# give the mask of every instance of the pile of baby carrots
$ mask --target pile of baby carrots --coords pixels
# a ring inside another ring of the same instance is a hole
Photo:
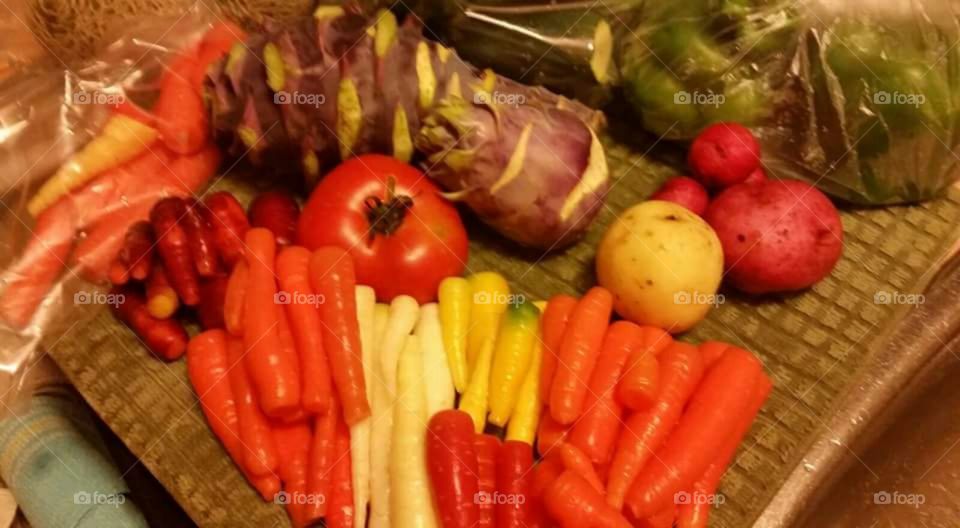
[[[698,347],[675,340],[664,330],[621,321],[610,324],[613,296],[603,288],[593,288],[580,300],[559,294],[548,301],[541,323],[544,350],[541,377],[542,397],[546,408],[539,426],[537,448],[543,460],[534,471],[546,511],[560,526],[629,526],[633,523],[652,528],[678,526],[682,528],[705,527],[710,508],[715,502],[716,486],[773,387],[758,358],[746,351],[724,343],[706,342]]]
[[[251,225],[231,230],[243,239],[226,281],[220,323],[191,339],[187,348],[188,372],[209,424],[239,468],[264,499],[285,504],[294,526],[308,526],[323,518],[330,527],[441,526],[445,528],[501,527],[705,527],[719,481],[772,387],[757,358],[742,349],[715,341],[696,346],[674,340],[665,330],[612,320],[612,296],[605,288],[592,288],[580,299],[560,294],[545,302],[531,302],[512,292],[502,276],[489,272],[445,279],[438,293],[439,302],[420,305],[408,295],[378,305],[372,288],[356,284],[352,259],[343,249],[328,247],[312,250],[292,244],[296,204],[268,192],[251,205]]]
[[[285,504],[294,526],[307,526],[324,518],[328,527],[353,527],[355,514],[350,449],[350,428],[371,416],[363,367],[353,262],[344,250],[327,246],[312,252],[296,245],[278,246],[276,235],[270,229],[253,227],[244,234],[245,257],[235,265],[229,280],[223,306],[225,329],[208,330],[191,339],[187,349],[188,373],[209,424],[237,465],[264,499]],[[295,291],[296,299],[282,297]]]

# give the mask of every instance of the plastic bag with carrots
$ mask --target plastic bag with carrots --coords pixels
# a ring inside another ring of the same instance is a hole
[[[65,335],[101,310],[118,305],[120,292],[107,293],[108,277],[143,271],[136,258],[117,269],[117,253],[129,245],[128,228],[149,219],[152,206],[165,197],[188,196],[203,189],[220,166],[220,150],[211,142],[201,91],[206,65],[222,57],[244,35],[239,28],[213,19],[208,10],[197,9],[176,20],[154,18],[132,29],[81,67],[67,68],[53,60],[47,66],[41,61],[0,81],[0,272],[0,364],[14,384],[36,353],[37,345],[45,335]],[[143,319],[144,304],[136,302],[127,305],[126,317]],[[182,350],[187,343],[168,342],[169,351]],[[16,390],[4,397],[13,401]]]

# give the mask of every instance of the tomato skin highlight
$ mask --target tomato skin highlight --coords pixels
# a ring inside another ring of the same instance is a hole
[[[440,195],[440,190],[419,170],[388,156],[376,155],[363,155],[346,161],[328,173],[313,191],[300,216],[296,242],[310,249],[333,245],[348,250],[355,262],[358,283],[373,286],[379,302],[388,302],[398,295],[411,295],[421,304],[435,301],[439,284],[447,276],[459,276],[465,268],[468,250],[467,234],[456,208]],[[392,217],[376,225],[372,231],[368,204],[373,205],[379,200]],[[409,197],[413,204],[388,206],[388,184],[394,181],[396,197]]]

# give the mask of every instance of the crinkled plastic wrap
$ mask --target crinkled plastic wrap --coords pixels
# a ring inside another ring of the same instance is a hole
[[[960,145],[960,18],[960,4],[950,0],[711,0],[663,1],[611,0],[600,7],[583,1],[485,0],[447,16],[442,8],[428,7],[425,11],[442,14],[434,27],[454,43],[465,57],[527,81],[540,81],[562,91],[588,95],[619,84],[645,129],[671,139],[690,139],[709,123],[728,119],[753,126],[764,143],[767,166],[779,177],[805,177],[838,198],[864,204],[912,202],[934,197],[959,176],[955,151]],[[609,47],[600,26],[605,23],[613,29],[613,76],[596,67],[596,52]]]
[[[38,344],[56,347],[59,340],[73,340],[96,311],[107,309],[118,300],[108,293],[104,270],[121,246],[128,226],[147,217],[150,205],[171,190],[148,180],[151,175],[129,170],[106,170],[33,216],[26,207],[41,185],[65,162],[102,131],[105,123],[122,108],[148,107],[157,94],[158,80],[172,52],[196,41],[208,26],[209,11],[196,9],[176,18],[153,18],[133,28],[80,68],[68,68],[54,56],[0,80],[0,247],[0,400],[7,410],[18,404],[24,378],[39,355]]]

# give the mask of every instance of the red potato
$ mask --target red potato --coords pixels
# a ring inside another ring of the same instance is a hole
[[[661,200],[676,203],[688,209],[698,215],[702,216],[706,209],[709,203],[709,196],[705,188],[698,182],[690,177],[680,176],[667,180],[661,188],[649,198],[652,200]]]
[[[836,264],[842,253],[843,228],[838,212],[830,200],[821,192],[806,182],[795,180],[769,180],[761,182],[737,185],[719,194],[710,205],[704,217],[717,233],[724,251],[726,277],[731,285],[744,292],[758,294],[801,290],[811,286],[828,275]]]
[[[706,186],[710,188],[721,189],[742,182],[760,166],[760,146],[753,134],[745,127],[736,123],[717,123],[705,129],[692,143],[688,155],[688,163],[695,176]]]

